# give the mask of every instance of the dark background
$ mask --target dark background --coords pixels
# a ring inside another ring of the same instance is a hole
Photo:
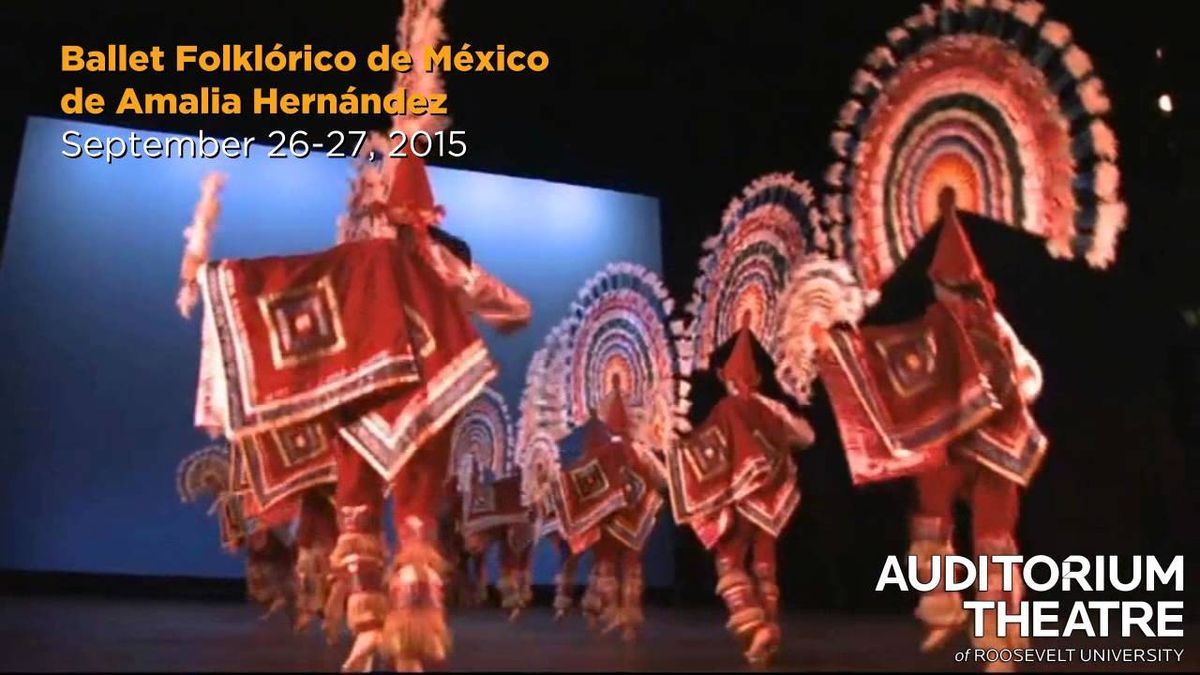
[[[1115,267],[1102,275],[1080,264],[1051,261],[1037,241],[984,224],[970,230],[1011,322],[1045,369],[1046,387],[1036,412],[1052,441],[1046,464],[1025,497],[1020,539],[1027,554],[1177,554],[1194,552],[1196,511],[1184,465],[1200,443],[1200,328],[1185,319],[1187,309],[1200,307],[1200,235],[1197,222],[1197,48],[1181,3],[1162,0],[1121,3],[1050,0],[1049,13],[1071,26],[1106,81],[1116,109],[1112,121],[1122,145],[1123,187],[1132,212]],[[827,136],[856,64],[886,31],[917,9],[917,2],[474,2],[448,1],[447,30],[455,44],[546,50],[552,66],[542,74],[457,74],[447,77],[455,128],[467,131],[470,153],[443,165],[644,193],[662,199],[666,280],[680,302],[689,297],[701,240],[715,232],[725,203],[750,181],[765,172],[790,170],[817,183],[830,159]],[[25,115],[58,115],[59,97],[75,85],[102,92],[112,102],[124,85],[147,91],[191,91],[207,84],[246,93],[255,85],[298,91],[387,90],[390,76],[364,71],[323,75],[59,74],[59,44],[78,43],[94,49],[115,41],[138,47],[242,42],[366,51],[392,41],[399,2],[326,3],[303,9],[294,2],[122,2],[68,8],[54,3],[8,3],[0,10],[3,112],[0,176],[6,216]],[[780,545],[783,590],[792,606],[868,609],[912,601],[872,592],[884,554],[904,552],[908,488],[900,483],[852,492],[827,405],[819,399],[810,411],[821,440],[803,459],[805,502]],[[98,122],[174,132],[264,136],[267,131],[383,128],[385,119],[267,117],[153,118],[103,115]],[[677,540],[677,598],[710,599],[713,580],[707,558],[687,533]],[[1155,100],[1170,91],[1176,113],[1163,116]],[[906,303],[903,291],[886,302]]]

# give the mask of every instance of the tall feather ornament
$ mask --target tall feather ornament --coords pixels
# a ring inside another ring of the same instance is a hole
[[[437,48],[445,38],[444,25],[441,16],[444,0],[408,0],[397,25],[397,46],[411,55],[414,66],[407,72],[397,72],[395,80],[395,91],[404,90],[408,96],[417,95],[426,96],[445,94],[442,74],[435,68],[427,68],[426,52]],[[409,138],[418,131],[430,133],[445,129],[451,124],[447,116],[405,114],[393,116],[393,131],[403,131]]]

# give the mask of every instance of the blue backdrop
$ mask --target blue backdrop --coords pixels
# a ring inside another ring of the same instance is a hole
[[[266,148],[256,147],[257,158],[232,160],[126,159],[115,163],[62,157],[62,134],[72,128],[87,136],[124,135],[127,130],[32,117],[26,129],[0,273],[0,428],[4,467],[0,500],[0,569],[226,577],[241,576],[241,561],[218,551],[216,524],[200,506],[181,505],[174,489],[174,470],[181,456],[209,442],[191,426],[198,364],[199,322],[180,319],[173,305],[183,240],[204,174],[215,169],[229,174],[212,257],[245,257],[313,251],[333,244],[336,218],[343,208],[351,167],[347,161],[313,157],[301,160],[266,159]],[[497,386],[515,413],[528,360],[549,328],[563,316],[580,285],[609,261],[628,260],[661,272],[659,208],[656,199],[589,188],[435,167],[430,172],[436,196],[448,209],[446,229],[468,240],[478,261],[532,300],[535,318],[529,328],[505,339],[484,331],[502,370]],[[647,554],[647,582],[659,586],[669,584],[673,573],[666,512]],[[534,571],[537,583],[552,582],[555,554],[542,545]]]

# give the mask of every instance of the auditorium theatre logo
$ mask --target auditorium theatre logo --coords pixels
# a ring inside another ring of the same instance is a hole
[[[968,614],[971,634],[976,638],[986,638],[985,631],[995,631],[996,637],[1049,638],[1183,638],[1184,556],[1163,560],[1153,556],[1069,556],[1059,561],[1048,556],[994,555],[974,558],[958,555],[933,556],[930,567],[924,569],[917,556],[890,556],[883,567],[875,589],[878,593],[890,588],[917,592],[943,591],[956,593],[975,589],[975,599],[964,600],[961,605]],[[1161,662],[1182,660],[1182,649],[1012,650],[963,658],[962,652],[957,660],[1126,661]],[[1030,599],[1027,594],[1058,591],[1073,597],[1087,598],[1069,602]],[[999,582],[1002,594],[992,587]]]

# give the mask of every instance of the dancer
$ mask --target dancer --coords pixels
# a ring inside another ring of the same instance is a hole
[[[328,594],[328,556],[337,534],[328,492],[317,488],[296,492],[299,508],[291,508],[292,501],[264,516],[249,486],[234,476],[242,469],[230,456],[237,453],[225,444],[206,447],[186,457],[180,464],[177,473],[177,485],[182,501],[191,503],[206,494],[213,499],[210,511],[217,514],[220,527],[222,548],[231,553],[246,551],[247,596],[266,609],[260,620],[266,620],[284,610],[295,610],[295,631],[301,632],[324,615]],[[326,620],[325,625],[327,638],[332,644],[339,628],[336,622]]]
[[[1104,85],[1068,27],[1048,17],[1041,2],[963,3],[948,0],[926,7],[887,33],[887,43],[874,48],[853,78],[852,97],[841,107],[831,141],[838,158],[826,174],[825,211],[830,255],[853,272],[853,290],[841,277],[824,293],[815,270],[796,272],[797,285],[784,316],[796,318],[785,339],[790,387],[799,390],[817,369],[830,396],[855,484],[915,477],[919,501],[912,520],[912,550],[928,570],[931,555],[951,551],[950,504],[964,491],[971,503],[975,554],[1013,553],[1019,489],[1030,484],[1047,447],[1028,410],[1040,386],[1040,372],[995,307],[994,294],[962,230],[960,211],[1042,237],[1055,258],[1081,258],[1101,270],[1113,261],[1127,211],[1119,193],[1116,138],[1104,119],[1111,107]],[[941,228],[929,273],[935,299],[920,318],[900,324],[836,328],[837,321],[856,322],[853,295],[872,305],[919,240],[938,223]],[[922,598],[916,614],[926,625],[925,650],[943,644],[964,619],[959,596],[935,590]],[[978,646],[1001,647],[1020,644],[988,624]],[[809,295],[829,301],[830,311],[802,320]],[[997,600],[999,584],[989,583],[983,597]]]
[[[678,522],[691,526],[707,549],[714,551],[718,579],[717,590],[730,612],[728,627],[742,643],[746,659],[753,664],[764,664],[776,653],[781,639],[778,623],[779,588],[777,584],[775,542],[800,503],[796,467],[789,452],[812,445],[814,433],[806,421],[792,413],[783,401],[770,399],[761,394],[763,379],[755,357],[770,360],[750,329],[750,317],[747,312],[731,342],[714,351],[711,363],[728,391],[694,433],[669,454],[667,462],[673,511]]]
[[[499,548],[501,571],[497,586],[501,594],[501,603],[514,621],[531,599],[530,556],[533,537],[529,508],[522,501],[520,467],[516,460],[514,432],[507,406],[502,395],[489,388],[468,405],[457,419],[452,434],[451,467],[456,493],[458,529],[462,539],[463,570],[474,583],[475,598],[480,604],[487,600],[487,571],[484,558],[493,545]],[[476,573],[469,574],[472,562]]]
[[[687,331],[697,367],[685,403],[696,429],[667,456],[672,508],[676,521],[693,528],[706,548],[714,551],[718,578],[717,591],[730,609],[729,628],[741,642],[747,660],[762,664],[774,655],[780,640],[777,618],[779,593],[775,573],[774,542],[797,508],[800,498],[791,451],[812,443],[812,430],[796,415],[800,406],[780,390],[772,375],[780,318],[779,299],[794,263],[817,244],[819,214],[811,187],[787,174],[773,173],[756,178],[725,210],[719,232],[707,242],[689,312],[693,316]]]
[[[600,623],[603,634],[619,629],[624,640],[633,641],[644,619],[641,602],[644,588],[642,551],[662,501],[658,491],[666,487],[663,474],[646,460],[631,444],[630,425],[619,375],[613,375],[611,397],[597,422],[588,426],[582,456],[566,473],[574,480],[577,488],[593,481],[603,483],[596,488],[608,494],[602,500],[619,506],[595,520],[591,526],[574,529],[571,534],[571,549],[577,553],[587,548],[594,552],[595,579],[592,602],[584,609]]]
[[[1041,390],[1041,369],[1020,342],[994,305],[994,291],[977,260],[960,223],[954,203],[955,192],[948,187],[941,192],[942,229],[929,273],[937,300],[964,326],[996,397],[999,412],[951,445],[947,463],[916,475],[917,503],[911,526],[911,554],[918,557],[924,574],[931,573],[932,555],[952,555],[953,503],[962,495],[970,505],[975,555],[1017,555],[1015,532],[1019,511],[1020,489],[1037,468],[1047,444],[1028,411]],[[916,615],[925,623],[927,634],[921,649],[927,651],[938,647],[967,620],[958,593],[937,589],[923,594]],[[983,636],[975,639],[978,648],[1022,648],[1026,644],[1013,630],[1001,639],[994,623],[994,615],[988,615]],[[1020,587],[1007,594],[1002,588],[1000,566],[987,569],[987,590],[977,594],[981,600],[1004,600],[1012,607],[1022,598]],[[1014,473],[1017,460],[1029,463]]]
[[[500,577],[496,585],[501,597],[501,607],[509,612],[509,620],[516,620],[532,599],[531,562],[534,524],[530,520],[529,510],[520,501],[520,476],[516,475],[495,479],[485,469],[470,463],[460,470],[460,480],[469,485],[462,497],[461,531],[464,541],[464,549],[475,566],[475,588],[481,599],[486,599],[487,577],[486,554],[494,545],[499,550]]]
[[[205,371],[201,379],[199,425],[219,429],[232,440],[271,443],[293,451],[333,456],[337,479],[335,495],[339,535],[330,560],[337,579],[331,597],[346,597],[345,617],[355,639],[345,670],[369,670],[379,650],[400,670],[419,670],[424,662],[443,661],[451,644],[442,604],[442,559],[437,550],[437,509],[450,456],[449,422],[497,373],[467,314],[473,312],[504,333],[525,325],[531,316],[528,302],[485,272],[471,257],[469,246],[440,229],[445,210],[435,202],[422,159],[387,157],[382,169],[363,163],[350,201],[352,213],[342,221],[338,247],[316,254],[207,263],[209,226],[193,227],[185,257],[179,305],[185,316],[200,297],[205,301]],[[400,45],[419,51],[441,40],[440,1],[409,1],[401,21]],[[385,487],[392,492],[398,549],[388,571],[382,531]],[[399,78],[414,92],[440,88],[436,73],[413,72]],[[395,128],[412,132],[428,118],[397,118]]]
[[[680,337],[669,320],[670,306],[667,292],[654,274],[633,264],[613,264],[586,283],[557,337],[561,345],[545,371],[550,381],[543,387],[551,414],[545,428],[559,440],[573,429],[583,429],[583,456],[563,470],[553,485],[554,507],[562,533],[576,556],[590,550],[596,556],[582,606],[590,621],[606,632],[619,631],[625,640],[634,640],[643,621],[642,598],[644,587],[641,554],[663,501],[660,490],[665,488],[665,469],[657,455],[674,445],[679,426],[681,378]]]
[[[314,255],[218,262],[196,266],[207,311],[206,324],[223,335],[207,345],[220,348],[225,370],[201,381],[212,385],[229,376],[244,379],[248,374],[236,354],[249,354],[260,387],[271,384],[290,395],[291,405],[259,412],[247,401],[230,396],[226,406],[209,410],[220,427],[242,438],[332,453],[336,463],[339,534],[331,562],[347,600],[346,619],[357,639],[346,669],[369,668],[374,651],[380,647],[403,669],[443,659],[450,644],[441,603],[440,557],[435,546],[437,508],[449,457],[449,421],[496,373],[464,310],[473,310],[504,331],[523,325],[529,319],[529,304],[474,265],[462,244],[436,228],[441,216],[419,159],[409,158],[394,164],[386,204],[368,203],[388,214],[393,236],[350,242]],[[384,487],[391,484],[399,546],[385,590],[385,548],[381,536]],[[343,391],[339,401],[315,395],[318,382],[322,391]],[[337,365],[336,375],[312,382],[313,373],[329,372]],[[227,383],[216,390],[240,394],[237,383]],[[303,363],[310,367],[296,371],[292,363]],[[271,311],[256,313],[261,303]],[[226,305],[227,296],[241,301]]]
[[[222,351],[208,362],[226,364],[202,377],[201,401],[213,403],[203,421],[235,437],[313,453],[330,452],[336,463],[339,536],[331,563],[347,599],[346,620],[357,638],[346,668],[366,668],[380,646],[403,669],[444,658],[449,642],[441,601],[440,556],[435,548],[437,507],[449,457],[449,421],[497,372],[465,312],[472,310],[504,332],[525,324],[529,317],[529,303],[474,264],[465,245],[438,228],[444,210],[434,202],[423,163],[412,156],[384,168],[391,174],[387,195],[354,195],[368,218],[383,213],[391,227],[366,240],[351,241],[321,254],[206,263],[191,256],[185,262],[183,308],[191,285],[197,282],[206,307],[205,330],[220,333],[205,346]],[[391,484],[399,549],[384,589],[385,548],[381,536],[384,487]],[[270,407],[243,398],[239,383],[250,377],[288,397]],[[342,392],[331,400],[326,391]]]
[[[550,431],[553,416],[547,413],[546,405],[551,396],[542,389],[553,381],[547,377],[547,369],[561,352],[560,325],[549,332],[542,347],[531,357],[526,376],[526,384],[520,403],[521,416],[516,439],[517,451],[516,461],[521,474],[521,500],[532,512],[534,538],[533,551],[542,539],[547,539],[558,557],[559,569],[554,578],[555,592],[553,603],[555,622],[563,619],[574,605],[574,586],[579,557],[571,549],[563,533],[554,502],[554,487],[561,470],[560,450]]]
[[[573,552],[562,531],[555,508],[553,495],[554,483],[560,471],[557,446],[546,434],[535,437],[531,443],[534,448],[528,468],[522,468],[523,480],[528,474],[523,493],[533,512],[536,541],[546,538],[558,556],[559,570],[554,577],[555,593],[553,602],[554,618],[557,622],[564,618],[574,606],[574,593],[575,579],[580,556]]]
[[[180,462],[176,476],[177,488],[182,502],[193,503],[206,496],[212,500],[209,512],[217,515],[221,548],[232,555],[244,550],[246,554],[247,596],[265,609],[259,620],[266,620],[291,606],[294,600],[292,575],[295,552],[279,533],[245,516],[245,499],[234,487],[230,448],[226,443],[205,447],[188,455]]]

